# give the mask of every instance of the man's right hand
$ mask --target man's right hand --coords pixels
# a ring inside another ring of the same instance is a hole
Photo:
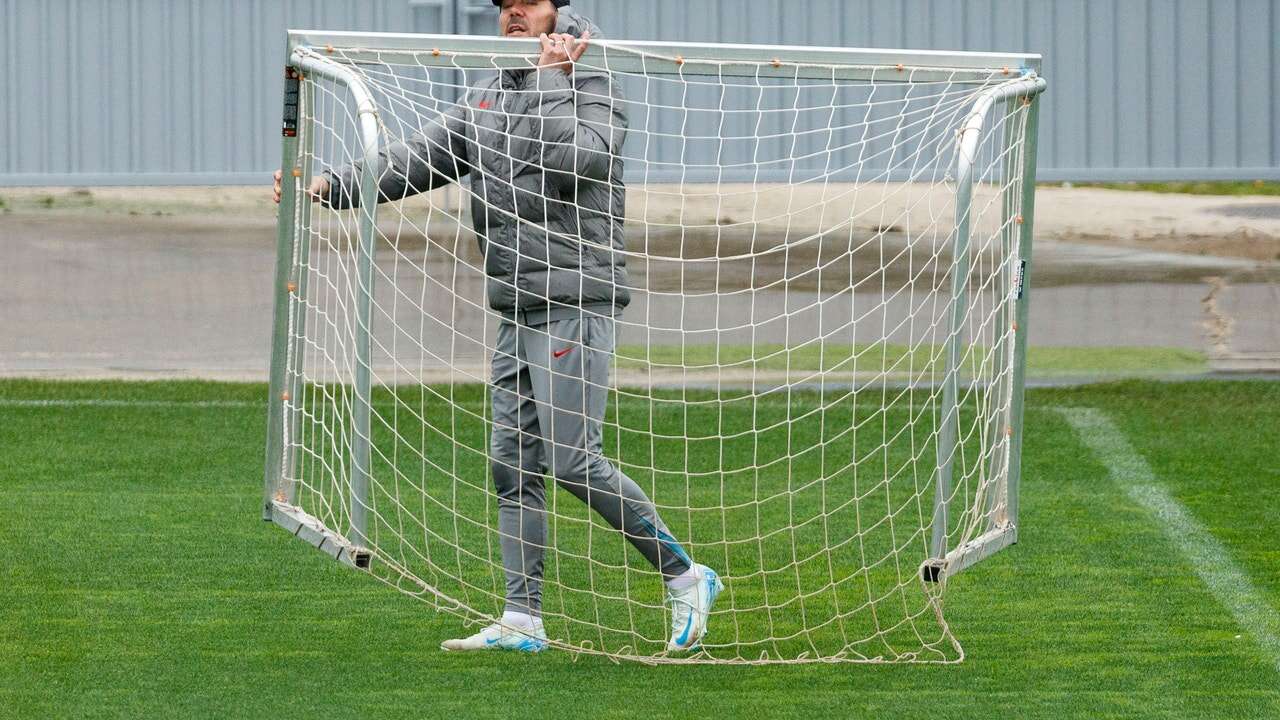
[[[579,38],[569,34],[549,34],[544,33],[539,36],[541,47],[541,53],[537,63],[540,68],[547,68],[558,69],[568,74],[572,74],[574,65],[586,52],[591,35],[588,30]]]
[[[313,201],[327,198],[329,195],[329,182],[322,176],[314,177],[308,190],[308,193]],[[278,204],[281,200],[283,174],[281,170],[276,170],[273,175],[273,194],[274,202]]]

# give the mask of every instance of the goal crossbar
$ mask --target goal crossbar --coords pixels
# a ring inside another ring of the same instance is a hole
[[[644,41],[593,40],[580,62],[620,72],[796,79],[880,80],[906,79],[908,71],[916,82],[947,77],[958,82],[987,80],[994,73],[1016,76],[1040,72],[1040,54],[759,45]],[[341,47],[344,58],[357,62],[386,62],[409,61],[428,67],[469,68],[526,68],[539,55],[537,38],[500,38],[488,36],[289,30],[289,48],[308,47],[321,53]]]

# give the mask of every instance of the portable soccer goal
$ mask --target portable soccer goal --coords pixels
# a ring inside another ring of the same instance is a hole
[[[1045,89],[1036,55],[593,40],[573,70],[606,78],[607,99],[572,90],[572,103],[609,102],[625,120],[625,139],[613,152],[622,165],[626,204],[607,211],[625,229],[622,237],[575,237],[575,242],[603,244],[626,261],[617,284],[632,300],[617,317],[602,452],[646,491],[686,549],[726,580],[698,652],[665,653],[669,624],[660,575],[613,529],[548,477],[542,614],[553,647],[648,662],[958,661],[964,654],[943,616],[943,596],[953,575],[1016,542],[1039,94]],[[475,102],[470,88],[497,73],[519,74],[537,64],[536,39],[292,31],[288,37],[283,134],[284,185],[279,217],[264,516],[334,557],[471,624],[493,622],[503,610],[504,579],[489,456],[489,364],[502,316],[485,301],[489,278],[472,217],[493,212],[484,185],[463,182],[378,204],[379,152],[424,130],[460,104],[464,124],[507,107]],[[354,163],[362,167],[353,209],[337,210],[307,194],[315,175]],[[515,154],[520,139],[487,130],[469,138],[507,163],[537,162]],[[520,187],[525,196],[584,214],[572,192]],[[504,93],[543,92],[514,82]]]

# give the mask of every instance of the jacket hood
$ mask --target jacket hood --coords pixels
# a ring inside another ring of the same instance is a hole
[[[581,37],[584,31],[589,31],[593,39],[601,38],[603,34],[599,27],[590,20],[577,12],[568,5],[558,10],[554,32],[571,34],[576,37]]]

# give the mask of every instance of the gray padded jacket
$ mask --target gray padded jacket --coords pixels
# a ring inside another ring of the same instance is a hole
[[[379,202],[399,199],[469,176],[473,224],[486,267],[488,304],[508,318],[533,325],[586,312],[610,316],[619,313],[630,301],[624,255],[624,188],[621,151],[628,123],[619,86],[607,75],[578,69],[571,76],[557,69],[502,70],[469,90],[462,102],[432,120],[406,140],[388,145],[380,152]],[[360,163],[326,171],[331,186],[327,205],[346,209],[357,204]],[[566,6],[559,10],[555,32],[600,37],[598,27]]]

